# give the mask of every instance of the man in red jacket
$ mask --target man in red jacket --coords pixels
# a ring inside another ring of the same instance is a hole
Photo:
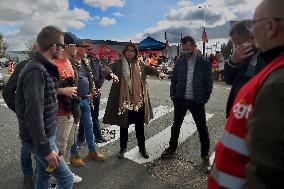
[[[256,10],[253,19],[247,26],[251,31],[255,39],[256,45],[264,52],[261,54],[267,65],[239,91],[229,116],[223,140],[218,143],[216,147],[216,153],[215,164],[209,177],[208,182],[208,188],[212,189],[219,188],[244,188],[248,189],[253,188],[283,188],[282,180],[284,173],[284,153],[283,149],[284,143],[284,123],[283,121],[284,109],[284,13],[283,9],[284,5],[284,0],[263,0]]]

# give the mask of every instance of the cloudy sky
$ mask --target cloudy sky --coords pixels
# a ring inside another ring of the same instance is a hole
[[[100,39],[108,39],[120,41],[127,41],[131,40],[136,42],[140,41],[149,35],[159,40],[164,41],[164,32],[167,32],[167,36],[170,44],[178,43],[181,35],[190,35],[194,37],[196,41],[200,42],[204,23],[204,14],[205,16],[205,23],[209,40],[210,43],[222,42],[228,38],[228,32],[230,28],[230,20],[238,20],[251,18],[255,8],[261,0],[0,0],[0,31],[4,36],[9,45],[9,50],[25,50],[32,42],[41,28],[47,25],[57,25],[65,31],[70,31],[81,38]]]

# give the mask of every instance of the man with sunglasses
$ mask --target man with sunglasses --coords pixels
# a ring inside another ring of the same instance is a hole
[[[58,108],[57,101],[57,91],[59,75],[57,67],[53,62],[53,60],[59,57],[63,49],[64,39],[63,32],[54,26],[47,26],[41,30],[37,37],[37,41],[39,49],[32,58],[22,70],[18,80],[16,92],[16,111],[19,122],[19,133],[23,146],[29,151],[35,154],[37,167],[36,176],[36,189],[48,189],[50,185],[50,176],[56,177],[58,188],[62,188],[71,189],[73,185],[73,177],[71,172],[63,158],[59,157],[56,142],[57,112]],[[46,171],[47,167],[55,169],[55,172],[49,175]]]
[[[74,118],[73,112],[76,111],[76,107],[77,91],[77,86],[75,86],[74,70],[73,69],[70,60],[74,58],[77,52],[77,45],[79,45],[79,39],[73,34],[65,31],[64,36],[64,40],[65,46],[59,58],[54,60],[54,61],[58,68],[59,74],[59,89],[57,90],[59,94],[58,95],[58,124],[56,134],[56,140],[58,148],[61,150],[63,158],[67,164],[69,164],[70,152],[71,147],[74,142],[75,130],[76,126],[79,122],[79,118],[75,118],[78,113],[76,113]],[[73,174],[73,182],[78,183],[82,181],[82,178],[77,175]]]
[[[93,80],[95,85],[96,91],[96,97],[95,95],[93,99],[91,99],[91,111],[93,126],[93,135],[94,133],[96,143],[100,143],[107,142],[107,140],[102,136],[100,124],[98,117],[99,117],[99,110],[100,104],[101,94],[100,90],[105,80],[105,78],[103,74],[101,62],[92,54],[92,44],[90,44],[86,49],[90,63],[90,66],[92,70]],[[84,129],[81,124],[80,124],[78,132],[78,148],[83,148],[84,143],[85,139]]]
[[[90,42],[84,40],[81,41],[79,46],[75,57],[72,61],[72,64],[75,74],[78,78],[78,91],[77,95],[80,100],[80,106],[81,114],[80,123],[84,129],[89,152],[88,157],[98,161],[103,161],[106,159],[104,155],[97,150],[93,133],[93,126],[90,107],[91,99],[93,99],[96,94],[96,90],[91,67],[89,59],[87,57],[88,54],[86,49],[90,48]],[[75,166],[80,167],[84,165],[84,163],[80,156],[78,152],[77,141],[71,146],[71,152],[70,163]]]
[[[262,188],[283,188],[284,162],[284,153],[283,149],[284,143],[284,125],[283,121],[284,109],[284,29],[284,13],[283,9],[284,5],[284,0],[263,0],[257,8],[250,24],[250,29],[257,45],[263,52],[261,55],[266,64],[264,68],[246,84],[240,90],[237,96],[227,122],[223,140],[216,145],[216,149],[215,164],[209,177],[208,182],[208,188],[243,188],[247,189]]]

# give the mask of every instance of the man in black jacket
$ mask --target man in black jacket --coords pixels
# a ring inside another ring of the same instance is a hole
[[[202,159],[206,162],[206,166],[209,162],[209,151],[210,145],[208,129],[206,125],[205,105],[209,99],[211,94],[213,85],[211,73],[211,66],[210,62],[206,60],[200,55],[196,53],[195,48],[195,42],[193,38],[189,36],[187,36],[182,39],[182,46],[184,54],[177,62],[173,70],[173,74],[171,80],[171,84],[170,95],[173,101],[174,107],[174,122],[171,129],[171,136],[169,146],[162,154],[162,158],[168,157],[172,157],[177,149],[180,130],[183,120],[188,110],[191,112],[196,124],[200,139],[201,145],[201,155]]]
[[[259,55],[260,54],[260,50],[256,48],[254,44],[254,40],[252,36],[246,27],[246,24],[250,21],[245,20],[237,23],[233,26],[230,32],[231,39],[234,45],[234,50],[232,55],[229,61],[225,64],[224,73],[224,79],[227,84],[232,86],[228,99],[227,103],[226,112],[226,117],[228,117],[236,96],[243,85],[246,83],[263,68],[265,64],[262,59]]]
[[[24,148],[29,151],[35,154],[37,163],[36,188],[45,189],[49,188],[50,175],[46,171],[47,168],[56,169],[51,175],[57,179],[57,184],[59,188],[71,189],[73,184],[73,176],[70,170],[66,165],[63,158],[58,156],[58,150],[55,141],[55,135],[57,124],[57,113],[58,109],[57,102],[57,94],[56,90],[58,86],[58,80],[59,76],[57,67],[52,63],[54,58],[58,58],[64,46],[64,41],[63,32],[53,26],[47,26],[41,30],[37,37],[37,41],[39,48],[39,50],[21,71],[18,81],[16,91],[16,111],[19,122],[19,134]]]
[[[22,69],[29,61],[30,60],[24,60],[17,65],[14,71],[7,82],[3,90],[2,96],[5,101],[7,105],[12,111],[16,112],[15,107],[15,97],[18,78]],[[24,176],[23,184],[24,188],[32,188],[34,187],[33,178],[32,180],[33,174],[33,169],[32,164],[31,153],[29,152],[22,146],[21,149],[21,157],[20,155],[22,171]],[[32,51],[33,53],[37,51],[38,47],[37,43],[36,42],[33,46]]]

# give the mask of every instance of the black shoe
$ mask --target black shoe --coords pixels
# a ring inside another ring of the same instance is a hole
[[[202,166],[205,170],[206,173],[210,173],[212,166],[210,162],[209,156],[202,156]]]
[[[33,178],[32,176],[24,176],[23,184],[24,188],[25,189],[34,189],[34,185]]]
[[[103,143],[108,141],[103,137],[99,137],[97,138],[96,139],[96,143]]]
[[[161,158],[170,158],[174,157],[175,153],[176,150],[172,148],[168,147],[165,151],[162,152]]]
[[[50,188],[51,189],[56,189],[56,183],[51,183]]]
[[[139,149],[140,154],[146,159],[150,158],[149,157],[149,154],[147,153],[146,148],[141,148],[143,149]]]
[[[123,158],[126,151],[126,149],[121,149],[118,153],[118,158],[121,159]]]
[[[77,147],[78,149],[82,149],[84,147],[85,141],[81,142],[77,141]]]

